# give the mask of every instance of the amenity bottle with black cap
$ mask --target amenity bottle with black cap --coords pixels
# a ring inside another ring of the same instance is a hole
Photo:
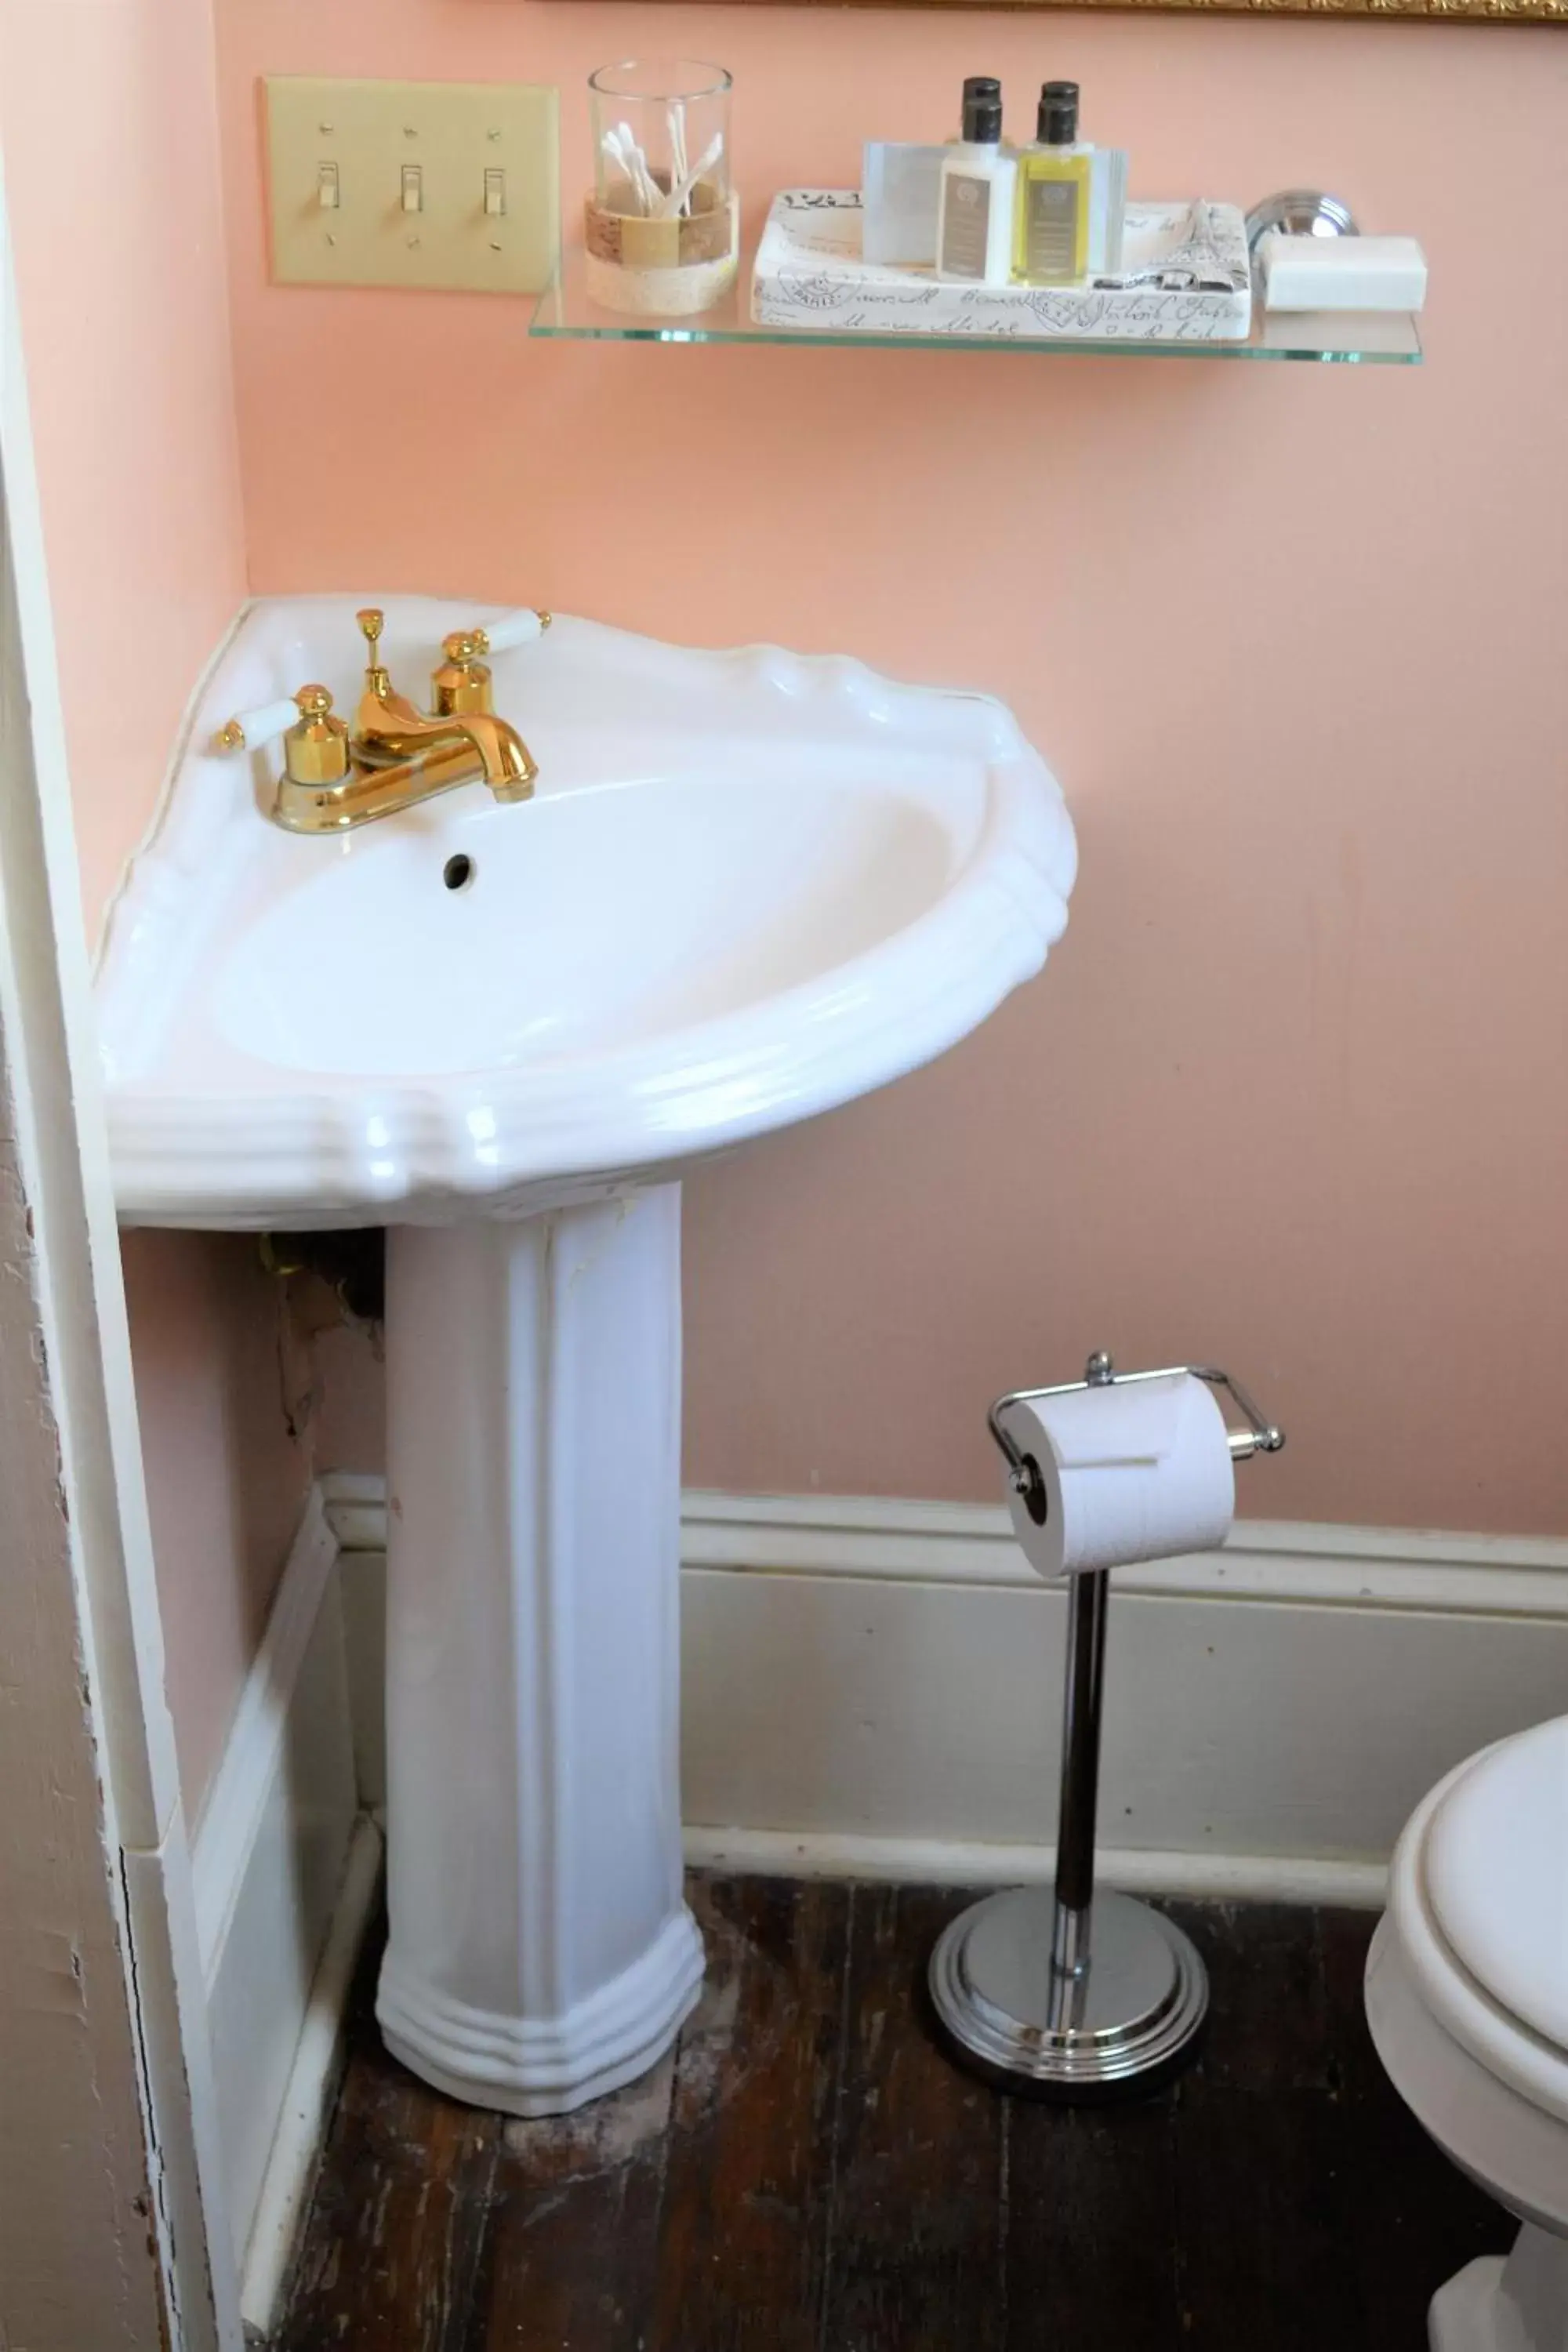
[[[1001,147],[1002,109],[1000,84],[994,77],[973,77],[964,82],[961,137],[943,162],[941,173],[937,259],[937,272],[942,278],[1003,286],[1011,277],[1015,176],[1015,159]]]
[[[1016,200],[1012,275],[1036,286],[1070,285],[1082,280],[1088,268],[1094,150],[1079,138],[1079,84],[1068,81],[1050,81],[1043,86],[1038,105],[1037,142],[1019,155],[1016,166]]]

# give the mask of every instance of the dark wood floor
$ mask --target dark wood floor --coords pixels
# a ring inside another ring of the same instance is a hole
[[[382,2053],[370,2013],[371,1968],[362,1970],[352,2055],[291,2288],[278,2352],[1421,2352],[1429,2293],[1472,2253],[1506,2248],[1510,2223],[1430,2147],[1383,2079],[1362,2023],[1359,1980],[1373,1921],[1363,1914],[1173,1905],[1209,1963],[1214,2014],[1204,2056],[1174,2086],[1138,2105],[1073,2111],[999,2097],[954,2068],[930,2038],[919,1993],[930,1943],[963,1897],[926,1889],[709,1879],[692,1888],[712,1960],[707,1991],[673,2058],[646,2081],[574,2117],[525,2125],[458,2106],[426,2090]]]

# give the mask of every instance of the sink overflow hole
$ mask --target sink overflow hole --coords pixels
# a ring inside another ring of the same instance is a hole
[[[471,882],[474,873],[473,861],[468,855],[458,854],[447,859],[443,869],[443,882],[449,891],[460,891]]]

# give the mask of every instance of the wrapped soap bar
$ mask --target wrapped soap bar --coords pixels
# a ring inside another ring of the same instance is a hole
[[[1270,230],[1258,242],[1257,256],[1267,310],[1278,312],[1348,311],[1416,312],[1424,306],[1427,278],[1426,262],[1419,243],[1407,236],[1312,236]]]

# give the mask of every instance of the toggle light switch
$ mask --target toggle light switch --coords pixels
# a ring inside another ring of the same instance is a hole
[[[558,93],[548,86],[516,83],[415,82],[284,77],[267,79],[268,174],[274,283],[441,289],[518,294],[541,290],[554,274],[559,247]]]

